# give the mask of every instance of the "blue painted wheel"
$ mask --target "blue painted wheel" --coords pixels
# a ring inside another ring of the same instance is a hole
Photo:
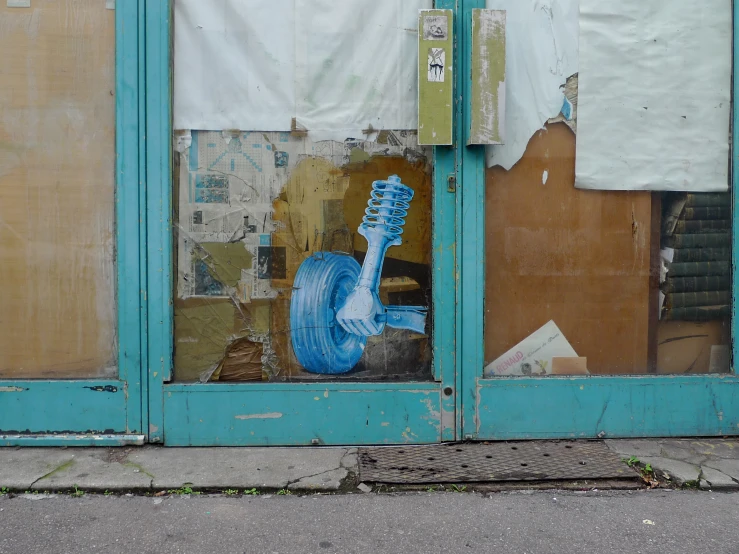
[[[321,374],[343,374],[354,368],[361,358],[367,341],[366,337],[347,333],[336,319],[336,311],[344,302],[357,283],[361,268],[358,262],[350,256],[323,252],[306,259],[299,268],[294,282],[290,310],[291,339],[294,352],[300,364],[309,372]]]

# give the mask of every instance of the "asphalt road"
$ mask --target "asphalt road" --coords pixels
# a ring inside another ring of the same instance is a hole
[[[400,495],[270,496],[233,498],[214,496],[152,498],[148,497],[61,496],[37,499],[0,497],[0,553],[211,553],[322,553],[515,553],[519,554],[560,553],[661,553],[738,553],[739,545],[739,493],[656,491],[638,491],[629,493],[569,492],[498,493],[487,496],[467,493],[409,493]]]

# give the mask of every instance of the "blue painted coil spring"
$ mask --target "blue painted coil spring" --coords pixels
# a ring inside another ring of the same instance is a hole
[[[410,187],[402,184],[397,174],[389,177],[387,181],[374,181],[373,187],[361,228],[366,231],[372,229],[387,237],[390,242],[397,241],[403,232],[403,228],[414,192]]]

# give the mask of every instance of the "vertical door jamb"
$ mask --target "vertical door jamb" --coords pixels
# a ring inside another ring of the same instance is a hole
[[[149,442],[163,442],[163,383],[170,379],[172,363],[172,331],[173,327],[172,286],[172,234],[171,229],[172,207],[172,135],[171,42],[172,22],[171,0],[143,0],[145,4],[145,49],[142,61],[145,65],[146,179],[146,208],[145,213],[147,222],[145,250],[147,258],[147,341],[146,358],[148,362],[148,395],[144,400],[148,415],[145,431],[148,435]]]
[[[459,80],[462,75],[460,71],[461,21],[458,11],[460,0],[435,0],[435,9],[453,9],[454,48],[452,73],[454,81],[453,94],[454,104],[453,119],[454,137],[452,146],[434,146],[433,193],[433,289],[434,337],[433,343],[435,376],[441,383],[441,441],[459,440],[461,414],[456,392],[459,388],[459,367],[456,354],[458,339],[456,332],[458,323],[456,315],[449,316],[450,312],[455,315],[459,306],[457,299],[458,274],[457,261],[457,239],[458,215],[456,207],[458,196],[458,184],[461,180],[458,149],[462,143],[461,130],[461,104],[458,100]]]
[[[461,7],[459,17],[462,23],[460,38],[461,59],[459,63],[462,113],[459,148],[461,155],[461,184],[457,197],[457,215],[458,227],[457,242],[459,253],[459,274],[457,324],[458,333],[457,352],[457,367],[461,383],[457,390],[461,415],[461,438],[466,440],[473,439],[476,434],[477,379],[481,374],[484,362],[484,312],[485,272],[485,147],[478,145],[467,146],[471,125],[472,89],[471,65],[472,47],[472,9],[485,7],[485,0],[461,0]]]

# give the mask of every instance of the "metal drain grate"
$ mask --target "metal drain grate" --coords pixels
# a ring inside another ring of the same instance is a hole
[[[478,443],[424,446],[360,448],[358,453],[360,477],[361,481],[393,483],[493,482],[501,481],[600,479],[614,479],[633,478],[634,474],[604,443],[597,441],[570,442],[566,441],[538,441],[534,442]]]

